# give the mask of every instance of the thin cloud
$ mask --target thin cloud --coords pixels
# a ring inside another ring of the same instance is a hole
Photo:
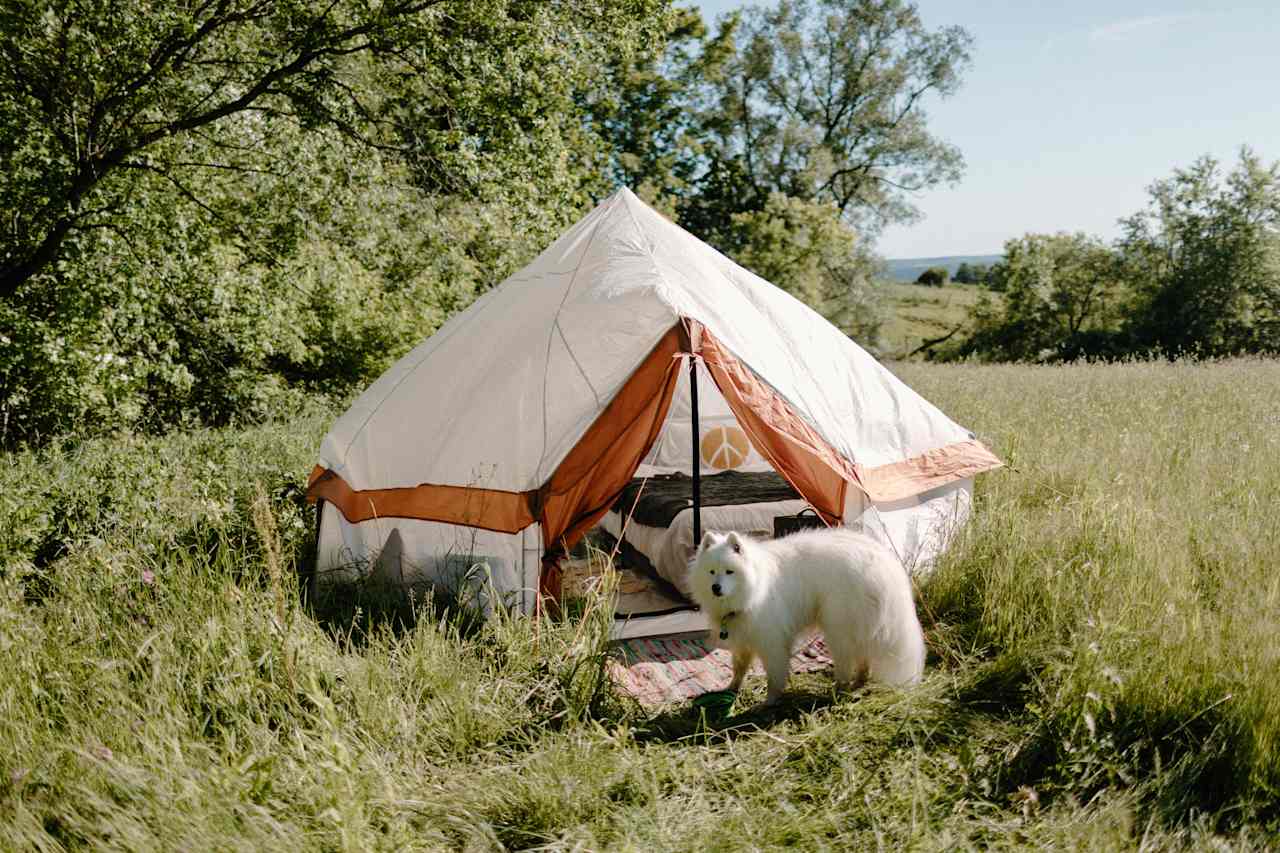
[[[1087,36],[1089,40],[1096,43],[1107,42],[1111,43],[1124,41],[1157,31],[1162,31],[1203,17],[1202,13],[1181,13],[1124,19],[1092,29]]]

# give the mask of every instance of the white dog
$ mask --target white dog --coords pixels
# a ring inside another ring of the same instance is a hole
[[[761,541],[734,533],[706,533],[689,568],[694,598],[708,616],[712,630],[733,653],[732,691],[738,689],[754,657],[761,657],[768,679],[767,705],[777,701],[787,684],[794,642],[801,631],[814,627],[821,628],[833,658],[835,680],[842,686],[859,686],[867,677],[891,684],[908,684],[921,678],[925,656],[923,633],[915,611],[909,579],[891,552],[866,535],[842,529],[804,531],[775,540]]]

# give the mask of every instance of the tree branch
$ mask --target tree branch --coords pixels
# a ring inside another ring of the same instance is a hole
[[[936,338],[925,339],[920,346],[914,349],[904,357],[909,358],[926,351],[948,340],[961,330],[965,324],[959,324],[944,335]]]
[[[52,222],[38,246],[28,254],[0,268],[0,298],[8,298],[55,259],[63,243],[75,224],[80,200],[127,159],[164,139],[190,132],[252,107],[262,96],[278,93],[280,83],[299,75],[320,60],[348,56],[373,49],[376,43],[370,38],[387,20],[415,15],[449,0],[413,0],[382,9],[376,18],[328,34],[321,28],[333,6],[313,22],[292,48],[297,52],[293,59],[268,69],[239,95],[215,106],[177,117],[132,138],[121,140],[100,154],[97,146],[98,132],[107,115],[177,65],[197,47],[221,28],[266,16],[270,7],[267,0],[227,15],[229,0],[218,0],[213,15],[192,35],[182,39],[171,35],[152,52],[153,63],[147,70],[123,85],[123,89],[95,104],[90,122],[93,131],[92,150],[84,152],[68,188],[60,199],[51,200],[48,209]],[[51,92],[43,102],[47,112],[54,108]],[[49,118],[46,123],[57,134],[56,120]],[[41,90],[30,81],[26,82],[33,94]],[[209,10],[212,0],[206,0],[201,10]],[[63,139],[64,148],[75,148]],[[60,206],[62,215],[52,215]],[[16,69],[13,76],[24,79]]]

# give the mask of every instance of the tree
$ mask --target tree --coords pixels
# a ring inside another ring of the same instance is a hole
[[[390,2],[377,7],[355,2],[104,3],[54,4],[23,0],[0,9],[0,194],[6,199],[0,257],[0,446],[39,440],[61,432],[254,418],[300,387],[340,392],[370,376],[522,262],[609,185],[593,166],[602,146],[578,108],[603,63],[656,47],[667,24],[662,0],[555,2],[508,0]]]
[[[1084,356],[1115,355],[1117,346],[1116,338],[1126,304],[1115,253],[1099,240],[1086,234],[1029,234],[1006,242],[1004,259],[999,265],[1004,297],[998,304],[990,299],[981,299],[971,314],[971,334],[955,349],[955,355],[974,355],[995,360],[1070,360]]]
[[[997,292],[1003,292],[1006,288],[1005,282],[1007,271],[1007,267],[1003,259],[991,265],[984,278],[984,284],[990,290]]]
[[[971,264],[961,261],[953,278],[954,282],[965,284],[981,284],[985,283],[989,272],[988,267],[983,264]]]
[[[949,272],[945,267],[935,266],[927,269],[918,276],[916,283],[923,285],[937,287],[945,286],[950,280]]]
[[[717,163],[739,163],[745,182],[737,191],[762,207],[774,191],[803,200],[833,204],[842,216],[867,232],[885,223],[908,220],[917,215],[908,194],[960,177],[963,163],[959,151],[929,133],[923,106],[929,95],[947,96],[955,91],[968,60],[973,38],[960,27],[926,30],[914,5],[900,0],[782,0],[776,6],[729,17],[724,25],[732,34],[732,52],[723,60],[723,72],[707,81],[701,121]]]
[[[1218,162],[1207,156],[1151,186],[1149,207],[1122,221],[1124,234],[1120,242],[1125,277],[1138,291],[1139,305],[1129,324],[1137,346],[1170,354],[1227,355],[1239,352],[1280,352],[1280,164],[1265,166],[1251,150],[1244,148],[1235,169],[1223,177]]]
[[[734,216],[735,231],[744,241],[733,257],[747,268],[805,302],[866,347],[876,349],[884,317],[871,282],[880,271],[880,264],[856,233],[841,219],[833,205],[804,201],[774,192],[764,210],[739,213]]]
[[[414,152],[419,172],[451,190],[476,186],[475,155],[534,127],[552,100],[566,91],[557,81],[585,71],[582,62],[547,62],[554,57],[626,54],[632,39],[642,44],[652,38],[642,21],[660,4],[638,0],[618,8],[605,0],[537,4],[504,0],[393,0],[373,6],[356,0],[241,0],[195,5],[169,0],[143,4],[90,0],[70,5],[37,0],[13,0],[0,13],[0,142],[11,155],[0,179],[0,192],[14,207],[0,239],[0,298],[6,298],[75,249],[75,237],[111,225],[141,176],[155,175],[177,195],[194,196],[187,177],[201,169],[229,169],[249,173],[265,166],[255,154],[267,150],[276,124],[339,128],[372,146],[401,144]],[[435,87],[436,97],[415,100],[411,108],[361,84],[372,72],[361,64],[370,56],[392,60],[381,72],[401,82]],[[192,159],[193,147],[208,161]]]
[[[695,177],[707,168],[704,145],[692,107],[699,87],[718,74],[731,46],[729,29],[711,35],[697,9],[677,9],[671,16],[663,50],[614,56],[588,94],[587,109],[597,136],[604,141],[602,170],[615,184],[627,186],[645,200],[675,218],[678,202],[689,198]]]

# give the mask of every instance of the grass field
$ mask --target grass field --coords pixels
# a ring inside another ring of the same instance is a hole
[[[1238,361],[1206,365],[1162,363],[1073,367],[896,365],[903,378],[990,444],[1014,468],[981,477],[972,523],[920,591],[931,654],[925,682],[916,689],[833,696],[825,673],[796,678],[783,708],[705,727],[686,706],[649,714],[602,688],[604,621],[596,610],[574,625],[509,619],[467,632],[448,617],[389,623],[367,608],[346,622],[319,619],[300,607],[290,576],[309,536],[299,490],[332,411],[318,405],[289,422],[242,430],[86,441],[0,459],[0,849],[538,849],[729,850],[794,846],[804,849],[1261,849],[1275,846],[1280,818],[1280,362]]]
[[[969,309],[984,293],[998,299],[998,295],[977,285],[949,284],[943,287],[933,287],[908,283],[884,282],[879,285],[884,291],[888,318],[882,330],[883,348],[888,358],[902,358],[911,353],[926,340],[941,337],[966,322]]]

